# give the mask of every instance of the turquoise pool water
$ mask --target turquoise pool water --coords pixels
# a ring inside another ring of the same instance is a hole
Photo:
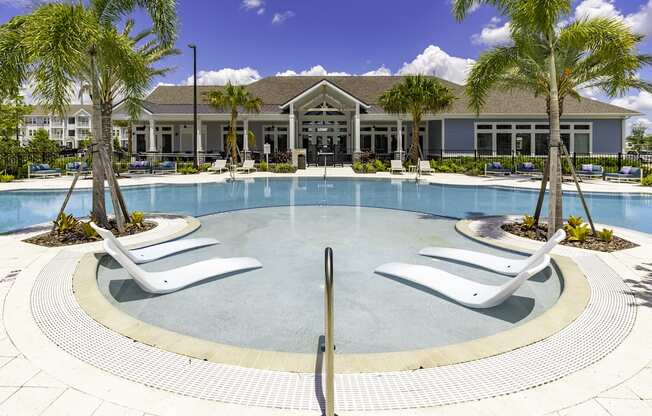
[[[465,218],[480,215],[519,214],[532,212],[538,192],[494,187],[483,187],[419,184],[408,180],[352,179],[277,179],[251,179],[222,183],[125,187],[124,196],[130,210],[184,214],[199,216],[242,209],[294,205],[335,205],[385,208],[419,212],[453,218]],[[52,220],[58,211],[65,196],[65,190],[40,190],[0,192],[0,232],[5,232]],[[588,193],[587,201],[596,222],[652,233],[652,223],[647,219],[652,210],[652,196],[637,195]],[[87,216],[91,208],[91,193],[87,190],[79,190],[73,195],[67,211],[77,216]],[[574,193],[565,193],[565,215],[583,215],[580,200]]]

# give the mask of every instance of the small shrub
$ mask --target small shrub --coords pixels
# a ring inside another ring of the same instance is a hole
[[[575,228],[582,225],[584,222],[582,217],[576,216],[570,216],[567,221],[569,226]]]
[[[267,162],[263,161],[261,161],[258,167],[258,170],[261,171],[267,171],[269,170],[269,166]]]
[[[650,174],[643,178],[641,184],[643,186],[652,186],[652,174]]]
[[[131,215],[130,222],[132,225],[138,228],[142,228],[144,225],[144,213],[139,211],[133,211]]]
[[[202,163],[199,167],[199,171],[202,172],[207,172],[210,167],[211,167],[211,163]]]
[[[274,164],[273,172],[278,173],[292,173],[296,172],[296,168],[292,165],[287,163],[280,163],[275,165]]]
[[[197,174],[199,171],[195,168],[191,166],[184,166],[179,169],[178,172],[183,175],[193,174]]]
[[[597,232],[598,237],[603,241],[608,243],[612,241],[613,241],[614,235],[614,231],[610,229],[604,229],[602,230]]]
[[[581,242],[585,242],[590,233],[590,228],[585,224],[574,227],[569,227],[568,232],[569,235],[568,240],[571,241]]]
[[[465,172],[467,175],[472,176],[482,176],[484,173],[484,171],[476,167],[473,167]]]
[[[352,169],[357,173],[364,173],[364,165],[360,162],[354,162],[352,166]]]
[[[364,164],[364,172],[367,173],[376,173],[376,170],[373,163],[369,162]]]
[[[12,175],[0,175],[0,183],[6,183],[11,182],[16,178]]]
[[[78,224],[79,221],[72,215],[70,214],[61,213],[58,217],[54,222],[54,232],[61,234],[65,234],[70,232],[74,230]]]
[[[381,161],[377,159],[373,162],[373,166],[376,172],[384,172],[386,169],[385,164]]]
[[[529,215],[524,215],[523,220],[522,218],[521,228],[525,230],[532,230],[534,229],[536,225],[536,221],[534,217]]]
[[[80,222],[80,227],[85,237],[90,240],[98,240],[99,236],[96,231],[92,227],[89,222]]]

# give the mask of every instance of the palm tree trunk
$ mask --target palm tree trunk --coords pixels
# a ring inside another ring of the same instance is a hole
[[[411,162],[416,163],[419,158],[421,153],[420,148],[419,138],[420,126],[421,121],[419,117],[413,117],[412,141],[410,153]]]
[[[106,178],[109,182],[112,201],[117,224],[120,231],[124,231],[122,229],[129,216],[120,188],[115,176],[111,159],[107,153],[106,156],[103,160],[105,163],[105,170]],[[103,103],[101,116],[102,128],[102,139],[105,144],[112,143],[113,134],[112,133],[112,111],[113,107],[112,103]]]
[[[552,42],[550,43],[549,58],[550,96],[550,154],[549,158],[550,180],[550,193],[548,223],[548,236],[549,238],[558,230],[563,227],[563,211],[562,176],[560,152],[560,114],[555,57]]]
[[[96,63],[95,51],[91,48],[89,55],[91,64],[92,103],[93,103],[91,136],[92,134],[92,145],[90,150],[92,154],[93,189],[92,198],[92,212],[93,220],[99,225],[104,228],[108,227],[108,222],[105,203],[105,178],[104,169],[100,155],[103,149],[101,118],[100,94],[95,71]]]
[[[231,114],[230,129],[229,138],[231,150],[232,164],[237,164],[238,153],[237,150],[237,113],[233,112]]]

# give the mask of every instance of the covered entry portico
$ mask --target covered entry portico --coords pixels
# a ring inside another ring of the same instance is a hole
[[[281,109],[289,114],[290,132],[290,142],[294,144],[294,148],[302,148],[306,149],[308,163],[313,164],[323,163],[324,159],[319,157],[319,153],[333,153],[332,159],[336,163],[350,163],[356,155],[360,153],[360,113],[366,113],[370,106],[327,80],[323,80],[282,105]]]

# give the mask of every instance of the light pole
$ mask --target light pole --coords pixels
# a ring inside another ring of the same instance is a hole
[[[197,109],[197,50],[196,45],[190,44],[187,46],[193,50],[193,136],[194,162],[194,166],[198,167],[199,163],[198,162],[197,133],[197,126],[198,122]]]

